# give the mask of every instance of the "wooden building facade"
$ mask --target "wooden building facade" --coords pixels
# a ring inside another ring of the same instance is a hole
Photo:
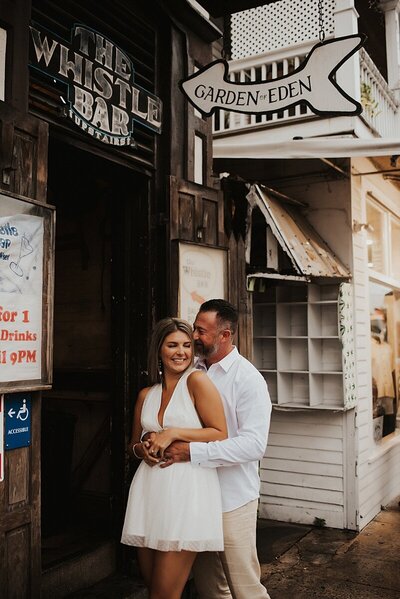
[[[1,393],[5,393],[2,415],[17,394],[23,403],[23,414],[31,413],[28,439],[17,447],[7,448],[5,425],[0,488],[0,586],[3,598],[62,597],[130,564],[131,553],[120,548],[119,537],[132,470],[125,450],[130,431],[134,399],[146,380],[147,341],[155,320],[183,310],[182,262],[185,251],[223,265],[224,294],[241,308],[241,345],[246,350],[247,295],[245,288],[243,239],[230,227],[234,215],[224,207],[218,179],[212,176],[211,124],[186,103],[177,82],[213,59],[213,43],[222,36],[217,21],[188,1],[87,2],[44,0],[4,0],[0,6],[0,220],[10,227],[20,204],[31,214],[45,214],[40,259],[42,288],[35,296],[39,309],[37,341],[41,358],[37,372],[24,379],[24,369],[8,377],[0,373]],[[3,285],[0,294],[12,303],[16,295]],[[7,328],[6,336],[17,340],[18,331]],[[33,239],[25,235],[25,245],[30,253]],[[203,298],[189,289],[193,302]],[[31,339],[29,331],[24,330],[24,340]],[[14,268],[20,268],[21,252]]]

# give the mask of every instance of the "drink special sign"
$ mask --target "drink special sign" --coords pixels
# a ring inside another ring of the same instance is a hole
[[[72,29],[70,42],[58,37],[39,25],[30,26],[30,66],[37,69],[53,79],[63,82],[67,89],[66,109],[67,116],[79,127],[88,134],[106,144],[120,146],[137,145],[132,137],[133,121],[139,122],[157,133],[161,133],[161,124],[162,104],[159,98],[134,83],[134,68],[130,59],[119,47],[99,33],[83,25],[76,24]]]
[[[322,42],[314,46],[302,64],[288,75],[269,81],[238,83],[230,81],[228,63],[224,60],[218,60],[206,66],[180,83],[183,92],[194,106],[205,116],[210,116],[217,108],[241,113],[266,114],[281,111],[301,103],[306,104],[315,114],[323,116],[348,115],[359,115],[362,111],[361,104],[349,96],[336,82],[335,75],[340,66],[354,54],[364,44],[365,36],[353,35]]]
[[[0,218],[0,378],[2,382],[41,379],[41,351],[42,305],[43,253],[43,218],[27,215],[17,215]]]
[[[192,245],[179,244],[179,316],[192,324],[194,321],[200,306],[204,301],[215,298],[226,298],[226,265],[227,256],[224,250],[200,246],[196,247]]]

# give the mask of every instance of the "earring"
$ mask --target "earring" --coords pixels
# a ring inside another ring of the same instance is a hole
[[[159,359],[158,364],[158,369],[160,378],[162,378],[163,372],[163,365],[161,359]]]

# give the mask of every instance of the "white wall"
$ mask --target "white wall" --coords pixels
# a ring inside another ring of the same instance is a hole
[[[327,527],[345,528],[344,513],[344,468],[343,415],[311,411],[281,412],[273,411],[267,453],[261,464],[261,497],[259,513],[261,517],[290,522],[313,524],[315,518],[325,519]]]
[[[261,466],[261,490],[260,517],[312,524],[315,517],[325,519],[327,526],[342,528],[363,528],[387,503],[398,495],[400,487],[400,431],[376,443],[373,438],[370,340],[369,275],[367,257],[366,231],[352,232],[353,220],[366,223],[365,198],[370,191],[394,212],[400,215],[400,194],[389,181],[375,175],[369,178],[353,176],[349,179],[311,184],[306,181],[289,190],[281,186],[280,190],[309,204],[306,213],[307,218],[344,263],[349,266],[353,274],[356,356],[357,408],[345,413],[337,413],[308,410],[286,412],[274,410],[267,452]],[[352,172],[357,168],[362,172],[374,171],[374,165],[366,159],[353,159]]]
[[[371,376],[369,298],[366,235],[365,231],[353,234],[353,268],[354,276],[356,327],[355,331],[357,346],[357,378],[358,398],[356,435],[358,448],[359,527],[362,528],[381,510],[381,506],[386,504],[400,492],[400,436],[393,435],[376,443],[373,438],[372,423],[372,399]],[[384,181],[382,177],[376,175],[372,177],[352,177],[352,218],[361,223],[366,222],[365,198],[367,191],[372,191],[392,209],[400,212],[400,194],[388,181]],[[353,169],[364,173],[375,169],[373,165],[366,159],[353,160]]]

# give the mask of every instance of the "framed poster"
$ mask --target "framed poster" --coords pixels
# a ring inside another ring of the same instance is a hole
[[[179,283],[178,306],[178,315],[192,324],[200,306],[204,301],[215,298],[227,299],[227,253],[225,249],[202,246],[195,244],[179,243]]]
[[[51,384],[52,366],[51,335],[52,325],[54,234],[54,208],[17,195],[0,192],[0,391],[32,390],[46,388]]]
[[[4,396],[0,394],[0,482],[4,481],[4,450],[5,452],[4,443]]]

